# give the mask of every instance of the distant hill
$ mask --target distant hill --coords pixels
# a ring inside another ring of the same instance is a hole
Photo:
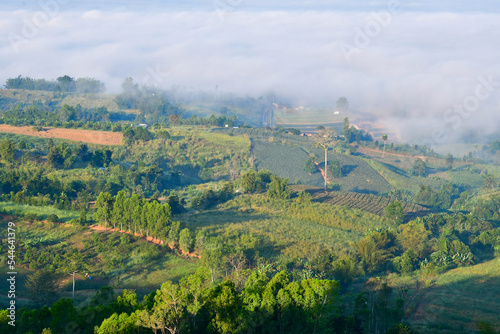
[[[63,93],[44,91],[13,89],[0,89],[0,110],[10,108],[10,105],[20,103],[32,103],[38,101],[46,105],[49,105],[53,107],[61,107],[65,104],[72,106],[75,106],[79,104],[84,108],[93,108],[106,107],[110,111],[118,111],[120,110],[118,106],[114,101],[114,95],[110,94],[89,94]]]

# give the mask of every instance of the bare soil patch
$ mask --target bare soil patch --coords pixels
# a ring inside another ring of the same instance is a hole
[[[116,132],[99,131],[75,129],[51,128],[45,128],[41,131],[37,131],[28,126],[17,127],[4,124],[0,124],[0,132],[6,132],[24,135],[48,138],[57,138],[103,145],[121,145],[123,136],[122,133]]]

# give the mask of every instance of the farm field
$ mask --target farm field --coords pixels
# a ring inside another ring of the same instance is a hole
[[[241,195],[223,205],[217,209],[199,212],[176,215],[174,219],[180,221],[196,234],[200,230],[206,231],[207,236],[225,236],[229,238],[239,235],[251,235],[257,236],[263,241],[255,247],[261,256],[268,258],[275,258],[281,254],[291,258],[304,258],[310,256],[309,252],[324,247],[331,249],[337,249],[350,248],[350,242],[358,241],[367,230],[385,227],[391,225],[385,219],[360,210],[320,203],[312,203],[302,206],[296,206],[292,203],[273,202],[268,200],[262,195]]]
[[[41,131],[36,131],[31,128],[33,127],[25,126],[17,127],[4,124],[0,124],[0,132],[5,132],[23,135],[47,138],[56,138],[102,145],[121,145],[123,137],[122,133],[116,132],[86,130],[74,129],[52,128],[45,128]]]
[[[254,153],[256,161],[256,165],[258,169],[268,169],[279,176],[289,178],[290,182],[297,183],[296,181],[313,186],[322,186],[325,181],[318,170],[316,173],[310,174],[304,171],[304,165],[310,153],[314,153],[318,157],[318,161],[321,162],[324,155],[323,151],[312,147],[311,143],[307,148],[308,152],[301,147],[293,145],[283,145],[276,143],[256,140],[254,144]],[[329,179],[329,182],[340,185],[341,190],[365,193],[382,193],[392,190],[391,185],[364,161],[355,157],[329,152],[328,158],[330,163],[333,161],[339,161],[344,175],[341,179]],[[324,168],[324,163],[320,163],[320,168]]]
[[[319,192],[313,196],[313,199],[319,202],[335,205],[346,206],[352,208],[359,209],[380,216],[384,216],[384,209],[390,204],[395,201],[385,197],[369,194],[348,192],[331,192],[327,193]],[[432,212],[427,208],[414,203],[402,202],[405,214],[403,220],[408,221],[420,216],[424,216]]]
[[[325,183],[320,171],[310,174],[304,171],[304,165],[310,154],[314,154],[318,157],[319,167],[323,169],[324,151],[314,147],[314,143],[310,137],[279,133],[263,129],[246,129],[242,128],[230,129],[217,128],[211,131],[217,133],[231,133],[236,136],[241,135],[249,137],[252,141],[252,150],[255,160],[255,165],[258,170],[267,169],[281,177],[288,178],[290,183],[300,183],[315,186],[321,186]],[[343,154],[337,154],[330,150],[328,155],[329,163],[336,160],[340,163],[344,176],[339,179],[330,179],[329,182],[340,185],[341,190],[376,194],[392,190],[391,184],[387,181],[363,159]]]
[[[407,170],[399,168],[389,163],[382,162],[371,158],[361,158],[367,163],[386,180],[390,185],[396,189],[403,189],[415,193],[418,191],[421,185],[429,186],[437,191],[445,184],[449,182],[448,180],[435,176],[425,177],[409,176]]]
[[[291,127],[296,128],[304,132],[315,132],[317,126],[321,125],[327,127],[331,127],[340,133],[342,130],[342,123],[344,118],[347,117],[353,118],[354,116],[350,114],[342,112],[338,114],[334,114],[334,108],[290,108],[288,109],[284,109],[274,110],[274,122],[276,126]]]

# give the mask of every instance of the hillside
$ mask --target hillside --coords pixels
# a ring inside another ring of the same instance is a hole
[[[72,285],[67,271],[78,264],[75,304],[77,314],[86,307],[103,309],[95,300],[111,286],[115,291],[134,290],[127,298],[140,297],[134,305],[123,306],[123,296],[110,298],[109,305],[124,312],[120,317],[150,317],[164,303],[152,301],[167,290],[184,298],[182,321],[193,332],[201,332],[191,321],[198,311],[205,315],[201,323],[206,327],[216,318],[214,309],[219,291],[231,296],[238,317],[260,315],[250,310],[247,295],[254,284],[262,287],[277,283],[294,288],[294,310],[301,310],[302,293],[310,293],[310,286],[331,286],[327,297],[342,314],[327,312],[329,332],[371,332],[375,325],[382,334],[398,323],[407,323],[422,332],[474,331],[474,322],[484,321],[497,325],[494,313],[498,306],[495,297],[487,294],[486,285],[498,285],[500,202],[497,180],[500,168],[473,157],[446,166],[446,159],[425,148],[405,144],[384,146],[353,130],[343,140],[338,138],[328,152],[329,188],[323,189],[324,152],[312,140],[293,129],[233,126],[237,121],[226,108],[227,116],[194,117],[174,116],[181,108],[164,100],[144,113],[130,110],[129,116],[159,121],[149,126],[138,126],[103,109],[95,111],[66,108],[34,112],[28,105],[3,111],[3,119],[11,125],[0,124],[0,212],[5,220],[17,223],[19,305],[31,307],[34,322],[43,323],[41,304],[56,310],[63,301],[46,300],[39,304],[27,282],[45,269],[56,277],[58,297],[70,297]],[[91,325],[104,327],[117,311],[109,309]],[[416,157],[426,160],[418,177],[412,171]],[[21,118],[25,124],[35,124],[42,116],[44,127],[13,127]],[[473,316],[463,311],[457,303],[476,310]],[[207,303],[191,309],[193,298]],[[8,251],[8,241],[0,240],[2,253]],[[228,319],[227,324],[235,327],[240,320]],[[211,112],[208,102],[199,113]],[[5,296],[0,298],[2,305],[9,303]],[[187,113],[198,111],[192,104]],[[100,132],[88,128],[113,130]],[[94,328],[79,328],[86,333]],[[154,108],[170,107],[161,112]]]
[[[120,110],[118,106],[114,101],[114,95],[110,94],[88,94],[66,93],[63,94],[54,92],[34,90],[12,89],[0,89],[0,110],[7,109],[11,104],[24,103],[28,104],[37,102],[54,107],[61,107],[66,104],[74,107],[79,104],[84,108],[95,108],[106,107],[108,111],[115,112]]]
[[[80,253],[85,264],[85,271],[76,276],[76,305],[85,305],[100,288],[107,286],[112,286],[117,289],[133,289],[142,295],[148,293],[166,280],[178,280],[182,277],[195,271],[196,266],[192,261],[181,258],[164,248],[145,241],[144,238],[109,232],[94,232],[88,227],[76,226],[67,223],[63,224],[42,222],[28,222],[17,219],[16,226],[18,242],[17,247],[19,273],[17,277],[21,283],[25,281],[27,276],[50,265],[53,271],[63,266],[66,258],[70,258],[76,252]],[[61,288],[60,297],[70,297],[72,286],[66,275],[60,273],[56,276]],[[21,306],[30,304],[27,299],[28,293],[23,284],[19,284],[17,291],[21,297],[19,301]],[[28,213],[35,213],[44,217],[41,208],[17,207],[17,212]],[[0,223],[1,227],[6,229],[7,221],[11,221],[13,217],[5,217]],[[0,298],[1,305],[6,305],[9,301],[3,294]],[[65,213],[57,210],[48,211],[65,218]],[[0,288],[3,292],[7,288],[6,281],[2,280]],[[90,274],[92,280],[84,276],[85,272]],[[30,259],[26,253],[30,253],[36,258]]]

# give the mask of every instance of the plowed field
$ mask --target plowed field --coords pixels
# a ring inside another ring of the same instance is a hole
[[[45,128],[40,131],[36,131],[28,126],[17,127],[3,124],[0,124],[0,132],[6,132],[24,135],[51,138],[57,138],[103,145],[121,145],[122,141],[122,133],[116,132],[86,130],[74,129],[52,128]]]

